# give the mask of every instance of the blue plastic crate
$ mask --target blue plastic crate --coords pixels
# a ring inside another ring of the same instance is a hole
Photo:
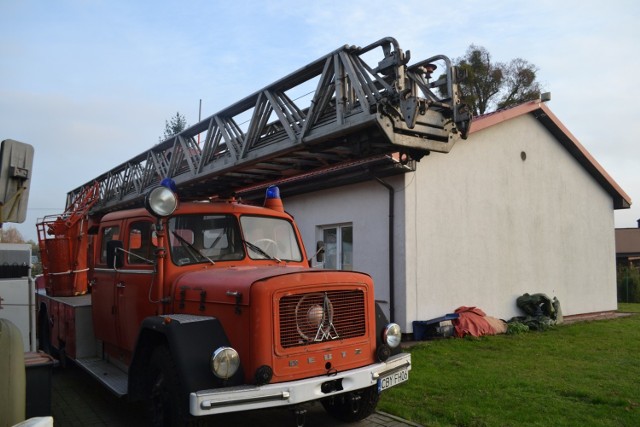
[[[413,332],[414,340],[420,341],[425,340],[429,338],[433,338],[439,335],[437,331],[440,326],[441,322],[454,320],[459,318],[459,315],[456,313],[451,313],[444,316],[428,320],[420,321],[413,321]]]

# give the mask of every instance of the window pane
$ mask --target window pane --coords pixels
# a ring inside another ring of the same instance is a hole
[[[325,252],[324,269],[337,269],[337,247],[337,228],[327,228],[323,230],[323,238],[325,245]]]
[[[342,261],[341,270],[353,270],[353,230],[351,226],[346,226],[341,228],[342,242],[341,241],[342,255]]]
[[[154,235],[152,231],[152,223],[148,222],[137,222],[132,224],[129,233],[129,242],[127,258],[129,264],[148,264],[153,263],[153,251],[157,243],[157,239],[153,239]]]
[[[175,264],[180,265],[203,263],[214,261],[240,260],[244,257],[239,230],[235,217],[228,215],[201,215],[196,214],[173,217],[169,221],[169,236],[171,256]]]
[[[242,216],[240,220],[242,226],[242,230],[245,240],[249,242],[248,249],[248,254],[251,259],[266,259],[270,257],[274,257],[281,260],[294,261],[302,261],[302,253],[297,241],[295,232],[292,225],[289,221],[278,218],[254,216]],[[253,244],[254,249],[250,248]]]
[[[115,240],[119,239],[119,227],[105,227],[103,230],[101,242],[101,253],[100,260],[102,263],[106,263],[106,256],[107,252],[106,247],[108,241]]]

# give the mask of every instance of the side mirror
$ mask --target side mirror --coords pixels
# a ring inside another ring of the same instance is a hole
[[[119,240],[111,240],[106,243],[106,255],[107,265],[112,268],[115,269],[121,268],[123,265],[123,242]]]
[[[318,241],[317,243],[316,250],[316,254],[315,254],[317,263],[318,262],[323,262],[324,260],[325,245],[323,241]]]

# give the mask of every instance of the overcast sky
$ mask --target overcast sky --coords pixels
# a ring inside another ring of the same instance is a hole
[[[345,44],[364,46],[386,36],[394,36],[416,61],[441,53],[452,58],[461,57],[471,43],[485,47],[496,61],[507,62],[519,56],[539,67],[539,81],[553,96],[548,106],[637,204],[615,213],[616,227],[635,227],[640,214],[640,117],[637,109],[640,93],[637,74],[640,69],[640,4],[637,0],[581,1],[433,1],[429,0],[307,1],[178,1],[64,0],[58,1],[0,0],[0,139],[12,138],[35,146],[35,158],[27,222],[16,226],[26,239],[36,239],[35,219],[63,211],[67,192],[156,144],[166,121],[179,110],[191,125],[196,122],[201,98],[204,118]]]

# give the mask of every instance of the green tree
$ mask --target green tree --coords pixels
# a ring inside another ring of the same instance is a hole
[[[511,60],[508,64],[492,61],[491,55],[484,47],[471,44],[463,57],[454,59],[454,63],[466,74],[466,78],[461,82],[460,87],[463,101],[471,107],[474,115],[479,115],[499,109],[507,108],[528,101],[538,99],[542,90],[541,86],[536,79],[538,68],[524,59],[518,58]]]
[[[165,120],[165,128],[163,136],[159,137],[160,141],[163,141],[179,133],[184,130],[187,126],[186,118],[178,112],[176,112],[176,115],[169,120]]]

